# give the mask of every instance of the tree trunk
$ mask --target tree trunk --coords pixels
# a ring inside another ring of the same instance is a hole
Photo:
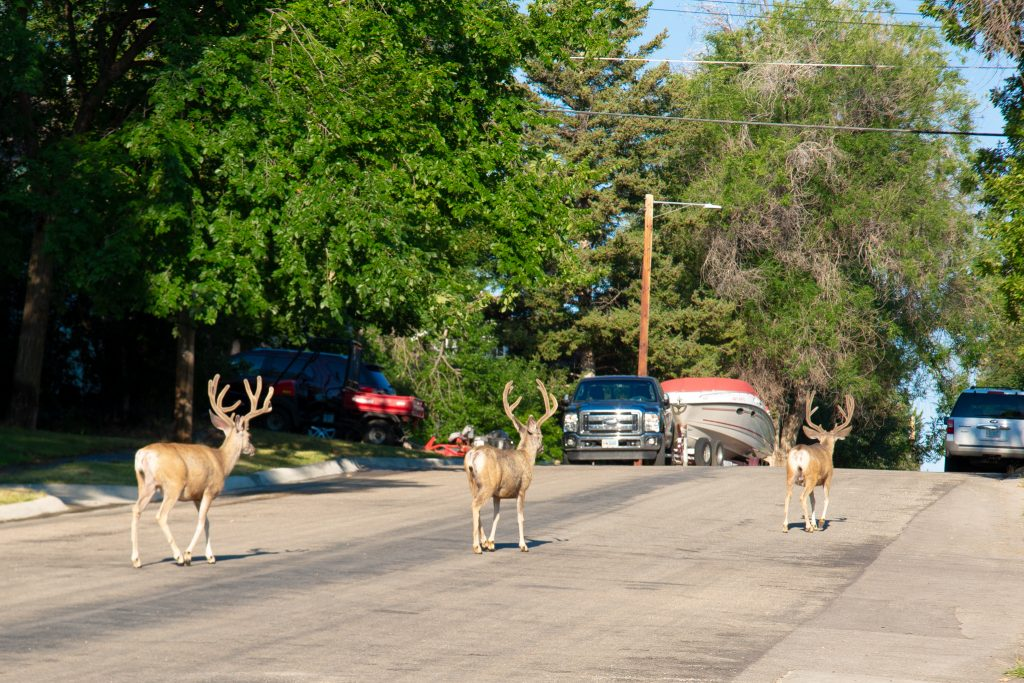
[[[810,393],[808,389],[801,387],[797,389],[794,401],[781,421],[776,450],[769,460],[769,464],[773,466],[781,466],[785,465],[786,454],[797,442],[799,431],[804,424],[805,409],[806,401]]]
[[[580,377],[590,377],[596,375],[596,367],[593,349],[591,346],[586,346],[580,349]]]
[[[45,249],[45,218],[39,218],[33,237],[28,267],[25,299],[13,377],[10,410],[10,420],[13,425],[27,429],[35,429],[37,425],[42,372],[52,291],[52,261]]]
[[[194,409],[193,404],[195,361],[195,325],[188,313],[179,313],[175,331],[177,339],[175,395],[174,419],[175,423],[175,440],[183,443],[192,442]]]

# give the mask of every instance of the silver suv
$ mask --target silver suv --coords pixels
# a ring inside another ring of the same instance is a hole
[[[955,403],[951,414],[946,420],[945,461],[945,472],[975,471],[996,466],[1000,469],[1017,466],[1024,463],[1024,390],[973,387],[962,392]]]

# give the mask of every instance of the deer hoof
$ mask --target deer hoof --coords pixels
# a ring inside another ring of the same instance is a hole
[[[207,562],[210,564],[215,564],[216,560],[215,556],[211,555],[207,557]]]
[[[525,552],[523,553],[529,552],[529,550],[527,546],[525,545],[521,545],[520,548],[521,552]]]
[[[133,568],[141,568],[141,559],[137,557],[136,557],[131,560]]]
[[[493,552],[495,549],[495,543],[492,541],[487,541],[485,545],[486,549],[489,551]]]
[[[479,546],[473,546],[473,550],[474,554],[482,554],[482,548]]]
[[[788,533],[789,529],[789,525],[787,524],[785,524],[782,531],[784,532],[782,533]]]
[[[192,561],[192,557],[190,552],[186,552],[184,555],[183,560],[183,564],[186,566],[191,566]]]

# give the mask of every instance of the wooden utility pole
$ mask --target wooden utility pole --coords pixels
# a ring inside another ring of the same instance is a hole
[[[652,255],[654,199],[652,194],[645,194],[643,254],[641,278],[642,282],[640,320],[638,365],[637,376],[645,376],[647,372],[647,366],[650,300],[650,276]]]
[[[642,282],[639,339],[638,368],[637,376],[647,376],[648,343],[650,308],[650,280],[652,256],[654,204],[661,204],[709,209],[722,209],[719,205],[707,203],[691,202],[655,201],[652,194],[645,194],[643,253],[641,278]]]

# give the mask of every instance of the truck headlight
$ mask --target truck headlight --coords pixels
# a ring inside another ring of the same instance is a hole
[[[660,431],[660,416],[656,413],[644,413],[644,432],[656,432]]]
[[[563,430],[567,432],[576,432],[578,427],[578,413],[566,413],[564,416]]]

